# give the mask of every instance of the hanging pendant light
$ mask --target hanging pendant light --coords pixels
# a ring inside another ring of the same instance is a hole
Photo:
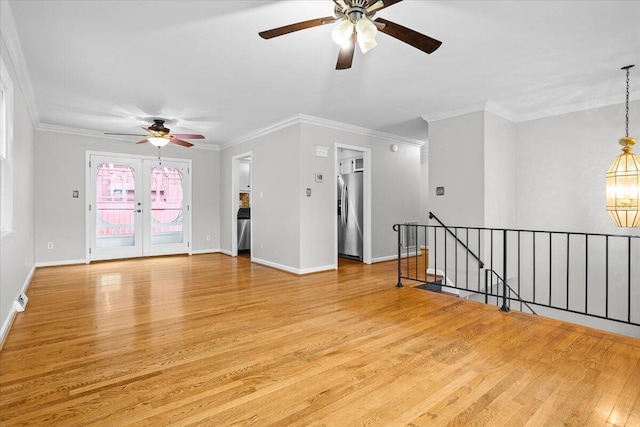
[[[606,210],[617,227],[640,227],[640,156],[632,153],[632,147],[637,141],[629,136],[629,71],[634,65],[622,67],[626,72],[626,127],[625,137],[619,140],[623,153],[616,157],[606,173]]]

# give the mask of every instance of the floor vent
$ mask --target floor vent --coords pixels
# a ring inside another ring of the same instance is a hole
[[[16,300],[14,302],[14,306],[17,312],[23,312],[28,302],[28,298],[25,293],[20,293],[20,294]]]

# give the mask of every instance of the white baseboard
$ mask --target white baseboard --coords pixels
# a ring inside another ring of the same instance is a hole
[[[335,264],[331,265],[330,265],[315,267],[303,269],[300,269],[298,274],[302,275],[307,274],[320,272],[327,271],[336,270],[337,266]]]
[[[61,261],[45,262],[37,262],[35,266],[38,267],[65,266],[63,265],[87,264],[87,260],[83,259],[79,260],[65,260]]]
[[[291,273],[298,275],[302,275],[307,274],[325,271],[334,270],[336,269],[336,265],[331,265],[302,269],[298,269],[293,267],[287,266],[269,261],[257,258],[252,258],[252,262],[270,267]]]
[[[391,255],[382,257],[374,258],[372,259],[372,263],[382,262],[387,261],[393,260],[397,260],[398,257],[396,253],[395,255]],[[405,253],[401,254],[401,258],[405,258],[409,256],[411,257],[416,256],[415,252],[407,254]],[[423,255],[422,254],[421,250],[416,254],[419,256]]]
[[[214,253],[218,253],[222,252],[221,249],[205,249],[201,250],[197,250],[191,251],[192,256],[193,255],[204,254]]]
[[[1,348],[17,313],[17,311],[14,304],[12,304],[10,313],[9,313],[4,321],[0,330],[0,348]],[[26,294],[36,269],[36,266],[34,265],[29,272],[26,278],[20,291],[15,295],[14,302],[18,298],[21,293]]]
[[[231,251],[230,250],[220,249],[219,252],[229,256],[233,256]]]

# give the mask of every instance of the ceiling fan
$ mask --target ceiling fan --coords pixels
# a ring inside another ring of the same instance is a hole
[[[335,15],[301,22],[260,32],[260,36],[265,39],[269,39],[293,32],[339,21],[332,31],[332,39],[341,46],[336,67],[337,70],[347,69],[351,68],[356,41],[362,52],[366,53],[377,45],[375,38],[379,31],[406,43],[429,54],[438,49],[442,42],[390,21],[380,18],[373,20],[375,13],[403,0],[332,0],[335,4],[334,11]]]
[[[185,147],[193,147],[192,143],[183,140],[180,138],[187,139],[204,139],[204,135],[194,134],[171,134],[169,128],[164,127],[165,120],[161,119],[153,119],[154,124],[147,128],[143,127],[141,128],[147,131],[149,135],[132,134],[124,133],[105,133],[105,135],[139,136],[142,136],[146,138],[136,143],[140,144],[149,142],[155,146],[159,147],[159,148],[171,143]]]

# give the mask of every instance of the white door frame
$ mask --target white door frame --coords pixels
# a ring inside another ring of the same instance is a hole
[[[250,186],[253,190],[253,161],[252,150],[241,154],[235,155],[231,157],[231,214],[230,218],[231,226],[231,256],[237,257],[238,253],[237,240],[237,215],[239,207],[239,166],[241,159],[251,157],[250,170]],[[249,222],[251,234],[250,233],[251,244],[251,259],[253,259],[254,250],[253,249],[253,221]],[[253,198],[253,193],[251,193],[251,198]]]
[[[372,264],[371,235],[371,179],[372,175],[371,164],[371,149],[366,147],[336,143],[334,145],[335,156],[333,180],[334,195],[333,200],[335,204],[338,196],[337,189],[337,177],[340,173],[338,155],[340,148],[355,151],[362,152],[364,165],[363,176],[363,263],[368,264]],[[337,207],[334,210],[334,258],[336,261],[336,269],[338,266],[338,228],[337,223],[338,219],[337,212]]]
[[[86,202],[85,209],[85,261],[88,265],[91,261],[92,221],[92,216],[90,212],[90,208],[97,209],[91,206],[92,202],[92,194],[96,190],[92,188],[92,173],[91,156],[103,156],[115,158],[122,158],[124,163],[128,160],[151,161],[159,161],[156,156],[137,155],[124,153],[120,153],[86,150],[85,155],[85,193]],[[191,245],[192,239],[192,217],[190,208],[192,195],[191,192],[191,173],[189,173],[187,178],[189,182],[185,185],[185,193],[188,203],[185,213],[188,223],[187,231],[185,235],[188,242],[188,254],[191,256],[193,249]],[[192,168],[192,159],[170,158],[162,158],[162,161],[187,163],[190,172]]]

